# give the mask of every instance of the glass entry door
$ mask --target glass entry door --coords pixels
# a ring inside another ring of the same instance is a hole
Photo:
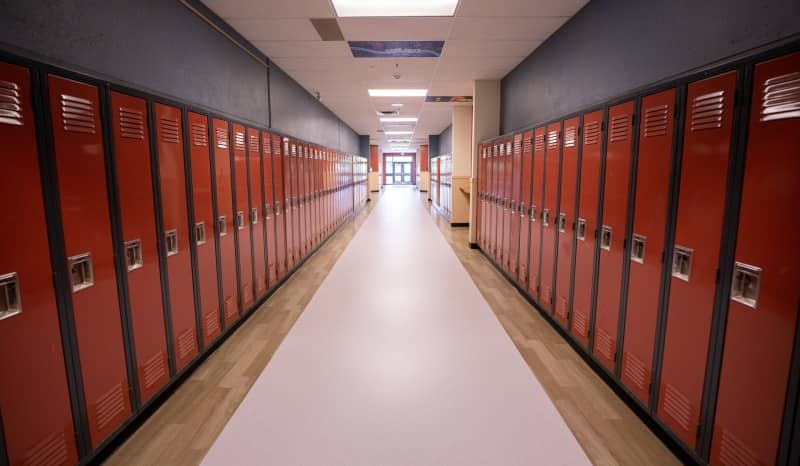
[[[412,182],[411,172],[412,168],[412,156],[391,156],[386,158],[385,168],[386,166],[385,183],[388,185],[410,185]]]

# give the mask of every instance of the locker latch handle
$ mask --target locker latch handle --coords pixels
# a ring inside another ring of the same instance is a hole
[[[195,240],[197,245],[201,245],[206,243],[206,230],[204,221],[200,221],[195,224]]]
[[[220,236],[223,236],[227,235],[227,223],[226,216],[220,216],[217,220],[217,228]]]
[[[127,271],[132,271],[143,267],[142,250],[141,240],[138,239],[125,242],[124,246]]]
[[[177,230],[173,229],[165,232],[166,248],[167,256],[171,256],[178,253],[178,245]]]
[[[731,288],[731,299],[746,306],[756,309],[760,290],[760,280],[762,269],[757,267],[740,262],[736,262],[734,266],[732,287]]]
[[[549,226],[550,216],[550,209],[544,208],[542,214],[542,220],[543,226]]]
[[[515,214],[516,212],[516,202],[515,200],[511,200],[510,203],[510,209],[512,214]]]
[[[22,311],[18,276],[16,272],[0,275],[0,320],[6,319],[12,317],[21,313]]]
[[[536,220],[536,207],[535,205],[531,205],[530,208],[530,212],[529,214],[530,220],[533,224]]]
[[[236,215],[236,219],[237,229],[243,229],[245,224],[244,213],[243,211],[237,211]]]
[[[525,217],[527,213],[527,211],[525,207],[525,203],[524,202],[520,202],[519,207],[519,212],[521,217]]]
[[[72,256],[68,258],[68,263],[70,274],[72,288],[72,292],[74,293],[90,287],[94,285],[93,269],[92,262],[91,253],[83,253],[83,254]]]
[[[606,225],[601,226],[600,242],[600,246],[602,250],[610,251],[612,244],[612,227]]]
[[[672,276],[687,282],[689,282],[691,273],[693,251],[692,249],[676,245],[673,252],[672,271]]]
[[[631,257],[631,261],[641,264],[644,264],[645,253],[646,249],[646,237],[638,234],[634,234],[632,238]]]
[[[580,218],[579,219],[578,217],[576,230],[577,234],[577,239],[581,241],[585,241],[586,235],[586,225],[587,227],[586,219]]]
[[[559,232],[566,232],[566,214],[564,213],[559,213],[557,220],[557,228]]]
[[[259,217],[258,213],[257,208],[253,207],[255,208],[251,208],[250,212],[251,220],[251,224],[258,224]]]

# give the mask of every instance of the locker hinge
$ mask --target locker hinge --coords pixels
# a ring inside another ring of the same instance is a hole
[[[717,268],[715,274],[715,283],[718,285],[720,281],[720,270],[721,269]]]
[[[702,423],[698,423],[697,425],[696,434],[696,438],[699,439],[701,434],[701,431]]]
[[[617,363],[618,357],[618,352],[615,351],[613,359],[615,364]]]
[[[678,106],[673,106],[673,118],[675,118],[675,120],[678,116]]]
[[[664,250],[662,250],[661,257],[661,264],[664,264],[665,262],[666,251]]]
[[[626,237],[623,241],[623,250],[626,250],[627,248],[627,239]]]
[[[540,287],[541,286],[537,285],[536,290],[537,294],[540,293]]]
[[[631,119],[632,126],[635,127],[638,115],[635,113],[633,113]]]
[[[605,131],[605,121],[604,121],[602,122],[601,123],[600,128],[601,132],[604,131]]]
[[[653,395],[653,385],[652,381],[650,381],[648,387],[648,391],[649,397],[652,397]]]
[[[582,126],[578,126],[577,131],[577,135],[580,136],[582,135],[582,128],[583,128]]]

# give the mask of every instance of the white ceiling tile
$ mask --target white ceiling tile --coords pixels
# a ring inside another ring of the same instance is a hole
[[[424,18],[413,17],[411,18],[340,18],[338,22],[346,40],[350,41],[373,40],[401,40],[418,41],[441,40],[447,39],[453,18],[449,17],[437,18],[432,17]]]
[[[541,41],[547,38],[570,18],[564,17],[510,17],[494,18],[482,17],[478,18],[472,17],[457,17],[454,21],[453,28],[450,35],[450,39],[480,40]]]
[[[252,42],[259,41],[302,41],[306,40],[315,41],[320,41],[319,35],[308,19],[270,19],[266,20],[254,19],[238,19],[227,21],[230,25],[247,39]]]
[[[489,17],[494,16],[516,17],[521,16],[572,16],[589,2],[586,0],[494,0],[490,1],[482,0],[460,0],[455,16]]]
[[[475,40],[464,40],[452,39],[447,41],[442,53],[442,58],[449,57],[524,57],[530,54],[535,47],[541,44],[541,41],[497,41]]]
[[[349,48],[344,41],[331,41],[327,42],[319,41],[253,41],[253,44],[268,56],[272,58],[293,57],[341,57],[348,58],[352,56]]]
[[[293,0],[289,1],[283,0],[203,0],[204,4],[214,11],[219,16],[225,19],[253,19],[276,18],[330,18],[335,17],[335,12],[329,0]]]

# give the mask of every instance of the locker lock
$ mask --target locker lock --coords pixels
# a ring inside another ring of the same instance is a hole
[[[20,297],[18,276],[16,272],[0,276],[0,320],[14,316],[22,312]]]
[[[543,227],[544,226],[549,226],[550,214],[550,210],[548,209],[543,209],[542,216]]]
[[[692,261],[693,250],[692,249],[676,245],[673,252],[672,272],[672,276],[687,282],[690,280]]]
[[[270,218],[271,214],[271,204],[268,203],[264,205],[264,210],[265,220]]]
[[[245,220],[244,213],[243,211],[237,211],[236,215],[236,219],[237,229],[243,229],[245,224]]]
[[[72,256],[68,258],[68,263],[70,274],[71,284],[73,293],[77,292],[90,287],[94,285],[92,261],[90,252],[78,255]]]
[[[632,238],[631,257],[631,261],[639,263],[644,264],[645,251],[646,247],[646,237],[638,234],[634,234]]]
[[[610,251],[612,244],[612,227],[606,225],[601,226],[600,242],[600,246],[602,250]]]
[[[525,216],[527,213],[524,202],[520,202],[519,207],[519,212],[521,217],[525,217]]]
[[[165,232],[166,246],[167,256],[171,256],[178,253],[178,243],[177,230],[173,229]]]
[[[251,224],[258,224],[259,217],[258,213],[257,208],[251,208],[250,211],[250,216]]]
[[[557,220],[557,228],[559,232],[565,232],[566,230],[566,214],[564,213],[559,213]]]
[[[217,229],[219,233],[220,236],[224,236],[227,235],[227,225],[226,216],[220,216],[217,220]]]
[[[129,272],[143,267],[142,251],[141,246],[141,240],[138,239],[129,241],[124,244],[125,251],[126,267]]]
[[[585,241],[586,233],[586,220],[582,218],[578,218],[577,223],[576,231],[577,233],[577,239],[583,241]]]
[[[529,215],[531,223],[536,221],[536,207],[535,205],[532,205],[530,206]]]
[[[734,267],[732,288],[731,289],[731,299],[751,308],[756,309],[760,290],[760,278],[762,269],[757,267],[740,262],[736,262]]]
[[[206,243],[206,233],[205,222],[201,221],[195,224],[195,234],[196,244],[199,245]]]

